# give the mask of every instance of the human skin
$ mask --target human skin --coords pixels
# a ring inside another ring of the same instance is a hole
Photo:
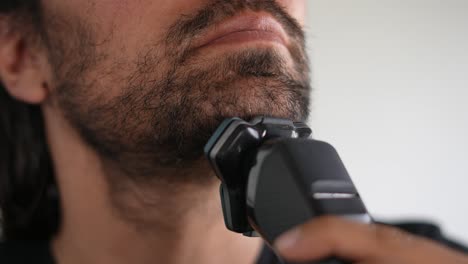
[[[131,160],[113,160],[98,150],[86,139],[73,122],[60,94],[67,93],[60,81],[69,77],[71,61],[60,62],[61,57],[79,60],[90,54],[77,49],[70,49],[58,56],[45,45],[38,45],[21,31],[6,31],[1,35],[0,56],[0,75],[9,93],[20,101],[41,105],[45,119],[48,140],[61,195],[62,213],[62,224],[52,243],[53,253],[59,264],[84,263],[254,263],[263,241],[231,233],[225,228],[218,197],[219,182],[203,160],[195,159],[188,167],[161,166],[150,169],[153,178],[144,177],[140,180],[129,180],[131,176],[138,179],[142,175],[131,175],[118,164]],[[85,92],[102,101],[110,101],[121,94],[135,62],[148,47],[165,39],[167,31],[182,14],[191,14],[211,1],[190,0],[154,1],[108,0],[43,0],[42,5],[49,16],[46,20],[57,36],[68,36],[67,25],[75,29],[81,26],[73,22],[84,21],[92,30],[92,43],[86,43],[87,38],[71,38],[66,42],[54,44],[93,46],[96,58],[75,81],[90,89]],[[277,246],[279,252],[288,258],[300,260],[320,258],[328,254],[336,254],[345,257],[360,255],[359,261],[366,263],[375,260],[375,255],[362,253],[367,247],[349,247],[355,244],[353,239],[344,240],[348,237],[363,237],[362,241],[370,241],[373,233],[352,223],[332,218],[326,218],[306,225],[302,230],[305,238],[295,251]],[[208,67],[226,56],[240,51],[254,49],[274,52],[284,60],[287,71],[294,66],[293,54],[283,44],[260,40],[209,46],[192,56],[190,62],[200,68]],[[396,243],[372,243],[381,249],[372,252],[392,252],[395,259],[405,258],[410,263],[422,255],[430,259],[460,259],[458,254],[435,245],[425,248],[426,242],[414,240],[421,250],[411,252],[383,250]],[[250,103],[235,109],[223,109],[225,115],[236,115],[238,111],[265,112],[261,101],[249,101],[259,90],[247,90],[244,81],[256,85],[256,80],[237,80],[233,87],[240,92],[231,94]],[[277,0],[284,10],[300,24],[304,23],[305,0]],[[154,79],[164,78],[171,66],[170,61],[160,60],[155,70],[150,73]],[[287,115],[287,109],[280,107],[282,97],[276,97],[270,104],[277,105],[275,115]],[[162,58],[162,50],[150,50],[149,57]],[[339,230],[349,230],[350,236],[335,236]],[[120,121],[119,109],[115,109],[115,120]],[[311,241],[316,237],[321,237],[326,243]],[[145,127],[132,126],[136,133]],[[201,109],[209,113],[206,103]],[[75,93],[85,99],[86,93]],[[8,24],[2,20],[3,29]],[[316,243],[321,243],[322,247],[315,247]]]
[[[125,87],[121,85],[132,71],[133,63],[149,47],[164,40],[169,28],[184,14],[193,14],[211,1],[205,0],[140,1],[76,0],[43,0],[42,4],[45,14],[46,30],[54,41],[42,46],[22,31],[9,30],[2,37],[0,52],[0,75],[9,93],[17,99],[27,103],[40,105],[44,115],[47,136],[61,198],[62,219],[59,231],[52,241],[52,251],[58,263],[253,263],[259,254],[262,243],[261,239],[247,238],[229,231],[225,227],[219,200],[219,180],[214,176],[204,160],[197,159],[187,168],[161,167],[153,168],[154,180],[148,180],[147,174],[142,181],[129,181],[129,173],[120,169],[118,163],[106,157],[87,141],[70,119],[67,107],[60,97],[60,93],[68,93],[61,82],[75,77],[87,90],[79,95],[86,99],[84,93],[100,97],[101,101],[108,101],[119,96]],[[259,49],[278,54],[289,69],[293,63],[292,55],[284,45],[261,39],[228,45],[216,45],[204,48],[189,61],[202,69],[230,54],[243,50]],[[305,1],[277,1],[290,16],[300,24],[304,22]],[[99,54],[78,77],[71,65],[89,55],[81,48],[92,45],[94,54]],[[150,57],[161,58],[156,68],[151,72],[153,79],[162,78],[171,66],[157,50],[151,50]],[[92,38],[86,38],[76,33],[84,22],[91,30]],[[241,94],[244,80],[240,80],[234,87],[240,92],[236,96],[251,100],[251,94]],[[182,178],[188,181],[171,181],[170,178]],[[1,20],[3,28],[8,27],[7,21]],[[80,107],[92,108],[83,101]],[[252,107],[261,104],[250,100]],[[237,114],[226,109],[226,115]],[[253,114],[264,111],[259,107]],[[157,46],[167,50],[172,47]],[[281,108],[276,114],[281,115]],[[136,178],[140,175],[130,175]]]
[[[428,239],[410,234],[392,227],[374,224],[364,224],[328,216],[308,222],[285,233],[275,243],[275,248],[284,258],[293,263],[301,263],[305,261],[316,261],[332,255],[351,263],[374,264],[388,264],[386,263],[413,264],[421,263],[434,264],[443,263],[464,264],[468,263],[468,256],[464,253],[455,251]]]

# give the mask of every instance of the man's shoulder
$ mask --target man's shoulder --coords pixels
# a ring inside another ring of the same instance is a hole
[[[49,243],[46,241],[10,241],[8,242],[0,242],[0,263],[11,264],[28,264],[32,263],[43,264],[54,264],[50,252],[49,247]]]

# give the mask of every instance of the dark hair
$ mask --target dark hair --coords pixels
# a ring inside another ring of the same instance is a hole
[[[16,100],[9,95],[0,81],[0,219],[3,239],[10,240],[36,240],[49,239],[56,232],[58,225],[58,200],[54,180],[54,175],[51,158],[48,149],[45,134],[43,118],[40,107],[36,105],[30,105]],[[0,17],[4,17],[13,23],[21,26],[26,23],[34,23],[36,27],[40,21],[40,0],[1,0],[0,5]]]

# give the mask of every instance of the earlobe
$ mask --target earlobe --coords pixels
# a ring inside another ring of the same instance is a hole
[[[22,38],[19,34],[11,33],[0,35],[0,78],[8,93],[13,97],[21,101],[32,104],[40,104],[46,99],[48,92],[47,83],[49,82],[48,77],[47,64],[46,60],[29,45],[26,40]]]

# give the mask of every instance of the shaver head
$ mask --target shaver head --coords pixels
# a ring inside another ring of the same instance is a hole
[[[259,146],[267,140],[278,138],[308,138],[312,132],[310,128],[303,123],[283,119],[267,117],[255,117],[252,121],[248,122],[238,118],[226,119],[218,128],[205,146],[204,153],[208,158],[218,177],[229,187],[233,187],[245,183],[242,178],[243,161],[248,154],[253,150],[255,151]]]
[[[206,145],[204,151],[210,162],[217,176],[222,181],[220,192],[225,220],[226,225],[229,230],[251,236],[255,235],[254,230],[248,221],[246,203],[246,194],[248,175],[257,150],[264,142],[278,138],[308,138],[311,134],[311,129],[303,123],[282,119],[267,117],[256,117],[252,121],[248,122],[238,118],[227,119],[221,124]]]

